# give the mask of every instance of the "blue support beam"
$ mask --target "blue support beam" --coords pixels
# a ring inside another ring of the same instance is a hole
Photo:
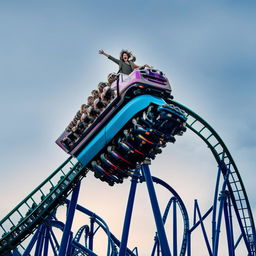
[[[64,228],[64,232],[63,233],[60,247],[58,256],[65,256],[67,253],[68,246],[70,233],[72,225],[76,207],[79,193],[80,187],[80,182],[79,182],[74,189],[72,193],[72,195],[68,208],[66,223]]]
[[[160,244],[162,253],[162,255],[167,256],[171,256],[171,254],[166,234],[164,227],[164,225],[161,214],[157,199],[156,194],[154,187],[152,178],[149,167],[147,164],[143,164],[141,167],[142,172],[144,176],[146,182],[149,195],[153,212],[156,226]]]
[[[235,254],[235,247],[234,236],[233,223],[232,216],[232,212],[231,199],[229,195],[228,200],[228,207],[229,217],[230,233],[230,237],[232,246],[234,251],[234,256]]]
[[[177,212],[176,199],[174,199],[173,202],[173,256],[178,256],[177,240]]]
[[[45,226],[43,225],[41,225],[39,229],[40,229],[39,234],[37,241],[36,248],[34,256],[41,256],[43,247],[44,236],[45,230]]]
[[[191,233],[190,230],[187,234],[187,256],[191,256]]]
[[[226,200],[224,202],[224,216],[226,227],[226,231],[228,246],[229,256],[235,256],[234,245],[232,230],[229,213],[228,205],[227,200],[228,202],[228,198],[226,198]]]
[[[95,221],[94,217],[91,217],[90,220],[90,230],[88,235],[89,241],[89,250],[93,251],[93,246],[94,230],[94,225]]]
[[[50,243],[53,253],[54,253],[54,256],[57,256],[57,253],[56,246],[54,246],[54,242],[49,232],[50,237],[49,235],[49,239]]]
[[[202,217],[201,213],[197,200],[195,200],[195,206],[198,216],[201,226],[202,231],[204,238],[207,248],[209,255],[212,256],[212,252],[209,241],[206,231]]]
[[[120,248],[119,255],[121,256],[126,255],[128,238],[131,220],[134,202],[137,185],[139,171],[141,170],[137,169],[136,169],[132,178],[130,190],[128,199],[126,211],[125,218],[124,222],[122,235]]]
[[[29,255],[37,240],[39,235],[40,229],[39,227],[37,230],[30,241],[26,249],[23,254],[23,256],[27,256]]]
[[[13,256],[21,256],[20,252],[16,249],[14,249],[12,255]]]
[[[57,239],[53,231],[51,229],[49,230],[50,232],[51,237],[50,235],[50,242],[51,240],[53,244],[53,248],[55,249],[56,252],[56,248],[59,252],[59,247],[60,247]],[[55,246],[54,244],[55,242]],[[56,254],[57,256],[57,253]]]
[[[49,231],[47,227],[45,230],[45,234],[44,245],[43,256],[48,256],[49,254]]]
[[[219,187],[220,180],[221,174],[221,168],[218,168],[217,178],[215,188],[214,198],[213,201],[213,205],[212,222],[212,248],[214,247],[214,243],[216,234],[216,219],[217,205],[218,201]]]

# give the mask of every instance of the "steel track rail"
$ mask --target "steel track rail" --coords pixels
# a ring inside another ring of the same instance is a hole
[[[228,170],[229,172],[228,188],[231,194],[231,198],[232,202],[242,234],[244,238],[246,246],[251,255],[256,255],[256,243],[255,226],[251,209],[245,188],[241,177],[237,167],[228,149],[221,138],[213,128],[202,118],[194,112],[188,108],[181,104],[175,101],[171,101],[175,106],[179,107],[184,110],[187,114],[187,127],[203,140],[207,145],[210,149],[222,171],[224,176]]]

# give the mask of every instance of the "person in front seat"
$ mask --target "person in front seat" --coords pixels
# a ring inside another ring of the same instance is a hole
[[[99,50],[99,54],[101,54],[107,57],[114,62],[119,65],[119,68],[118,73],[122,73],[123,74],[128,75],[135,69],[140,68],[151,67],[147,64],[143,65],[144,66],[139,66],[136,64],[135,63],[136,57],[132,55],[132,53],[127,50],[123,50],[120,52],[120,56],[119,60],[110,55],[106,53],[102,50]]]

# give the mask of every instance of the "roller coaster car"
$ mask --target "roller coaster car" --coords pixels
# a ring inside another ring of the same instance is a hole
[[[117,92],[116,96],[110,104],[105,108],[91,125],[83,132],[79,138],[72,138],[73,142],[70,146],[69,140],[69,136],[73,137],[72,132],[67,132],[66,129],[56,141],[57,145],[58,145],[66,152],[72,155],[77,155],[81,149],[101,128],[105,126],[108,121],[115,115],[115,113],[131,99],[137,96],[142,95],[148,94],[157,96],[163,98],[173,98],[171,94],[171,87],[168,80],[165,76],[162,71],[157,70],[153,69],[140,69],[132,72],[127,78],[123,79],[122,73],[119,78],[111,87],[116,88]]]
[[[174,135],[182,135],[185,130],[186,119],[185,112],[171,104],[171,87],[167,79],[162,72],[154,69],[142,69],[133,71],[125,80],[121,75],[112,88],[117,90],[117,95],[109,105],[101,112],[90,126],[82,132],[79,138],[74,138],[72,144],[65,142],[71,134],[65,131],[61,135],[56,142],[63,150],[75,157],[85,166],[91,169],[94,173],[95,177],[107,182],[110,186],[116,183],[122,183],[123,179],[131,175],[133,169],[146,158],[154,159],[156,154],[162,153],[160,147],[165,147],[167,142],[175,142]]]

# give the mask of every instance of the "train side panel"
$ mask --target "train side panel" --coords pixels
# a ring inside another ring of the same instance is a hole
[[[142,95],[144,96],[139,96],[133,99],[125,105],[103,129],[96,135],[94,139],[90,141],[80,153],[76,158],[85,166],[109,143],[114,137],[125,125],[129,120],[139,112],[144,109],[152,103],[159,105],[163,105],[167,103],[164,100],[150,95]]]

